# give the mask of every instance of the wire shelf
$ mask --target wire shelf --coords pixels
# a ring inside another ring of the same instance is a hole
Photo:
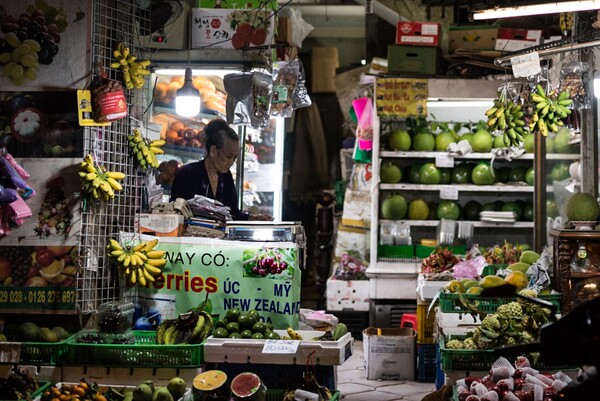
[[[99,304],[119,298],[123,286],[118,274],[110,268],[106,252],[107,238],[117,238],[119,232],[133,233],[135,228],[135,217],[142,207],[145,174],[135,166],[129,153],[127,137],[135,126],[147,127],[148,119],[145,110],[151,99],[147,86],[140,90],[130,90],[124,89],[128,107],[128,116],[105,127],[86,127],[84,134],[84,154],[91,153],[99,164],[111,171],[120,171],[126,174],[126,178],[122,181],[123,190],[115,193],[115,198],[106,203],[94,204],[82,204],[82,223],[79,243],[82,257],[82,272],[77,279],[77,308],[79,313],[88,313],[95,312]],[[94,79],[105,72],[107,79],[121,80],[119,72],[109,67],[113,59],[113,50],[119,42],[125,43],[138,58],[145,58],[149,56],[148,51],[134,45],[134,36],[141,26],[148,25],[150,16],[130,0],[99,0],[94,2],[92,21],[92,49],[91,59]]]

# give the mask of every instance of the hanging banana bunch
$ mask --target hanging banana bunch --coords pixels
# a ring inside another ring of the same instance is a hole
[[[568,36],[572,30],[574,26],[574,12],[561,12],[559,18],[559,23],[561,31],[562,32],[564,36]]]
[[[82,190],[86,196],[93,200],[98,200],[107,201],[114,198],[116,191],[122,190],[122,186],[119,181],[124,179],[127,176],[123,173],[118,171],[108,171],[103,167],[98,165],[91,154],[87,154],[80,164],[80,169],[79,174],[81,181]]]
[[[523,136],[525,133],[525,124],[524,115],[521,105],[512,101],[507,101],[503,91],[494,102],[494,106],[485,112],[488,119],[487,124],[491,132],[498,131],[502,131],[504,146],[519,146],[523,141]]]
[[[128,136],[129,150],[138,166],[143,169],[152,168],[158,168],[159,164],[156,155],[164,154],[162,147],[166,142],[163,140],[159,139],[151,141],[143,137],[139,128],[133,128],[133,134]]]
[[[126,281],[130,285],[138,284],[144,286],[155,281],[156,276],[162,274],[164,266],[166,265],[165,252],[154,249],[158,243],[158,239],[142,242],[134,246],[128,245],[124,246],[114,239],[109,239],[109,243],[107,246],[107,252],[109,259],[117,265],[119,273]]]
[[[569,97],[569,92],[563,91],[557,94],[553,93],[548,94],[540,84],[536,84],[536,92],[531,94],[531,100],[533,101],[535,110],[531,120],[529,128],[532,132],[537,131],[544,136],[548,135],[549,131],[558,132],[560,126],[564,126],[564,121],[571,112],[569,106],[574,102]]]
[[[113,52],[113,56],[116,61],[111,62],[111,68],[120,69],[122,75],[124,84],[127,89],[142,88],[145,84],[144,76],[150,75],[150,70],[146,69],[150,66],[151,61],[146,59],[140,60],[130,52],[130,48],[120,41]]]

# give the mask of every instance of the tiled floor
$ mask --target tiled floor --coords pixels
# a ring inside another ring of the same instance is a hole
[[[399,400],[420,401],[426,395],[435,390],[435,383],[422,383],[414,381],[397,381],[367,380],[365,370],[363,364],[364,359],[363,355],[362,342],[355,340],[353,348],[353,354],[350,358],[337,368],[337,390],[340,391],[341,399],[348,401],[395,401]]]

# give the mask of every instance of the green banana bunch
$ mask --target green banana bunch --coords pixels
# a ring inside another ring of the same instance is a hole
[[[120,41],[117,46],[117,49],[113,50],[113,56],[116,61],[111,62],[111,67],[117,69],[121,70],[123,81],[127,89],[142,88],[145,84],[144,76],[150,75],[150,70],[146,69],[150,66],[151,61],[146,59],[142,60],[138,60],[137,57],[131,54],[130,48]]]
[[[566,35],[573,29],[574,25],[574,13],[572,12],[561,12],[559,18],[559,23],[561,31],[564,35]]]
[[[536,130],[544,136],[548,135],[549,131],[558,132],[559,127],[564,125],[564,119],[572,112],[568,107],[574,102],[569,97],[569,93],[565,91],[556,94],[552,93],[547,95],[543,87],[539,83],[536,86],[536,93],[531,93],[531,99],[534,103],[535,110],[528,128],[532,131]]]
[[[110,239],[107,248],[107,252],[110,259],[117,264],[120,275],[125,278],[128,284],[133,286],[137,283],[143,286],[155,281],[155,277],[162,274],[163,268],[166,264],[165,253],[166,252],[154,249],[158,243],[158,239],[142,242],[134,246],[123,246],[116,240]]]
[[[212,332],[213,326],[213,321],[211,316],[207,311],[194,309],[181,314],[175,319],[167,319],[160,323],[157,329],[156,336],[157,344],[171,345],[178,344],[198,344],[205,340]]]
[[[123,186],[118,182],[126,177],[124,173],[117,171],[108,171],[103,167],[98,165],[91,154],[87,154],[80,164],[80,170],[78,174],[81,180],[82,191],[88,199],[95,201],[99,200],[104,201],[108,201],[114,198],[115,192],[121,190]]]
[[[524,115],[521,105],[510,100],[508,103],[502,93],[494,102],[494,106],[486,111],[485,114],[488,118],[487,123],[489,131],[501,131],[503,136],[503,141],[506,146],[518,146],[523,140],[523,136],[525,132],[525,124]]]
[[[161,139],[151,141],[143,137],[139,128],[134,128],[134,133],[128,136],[129,149],[135,161],[141,169],[154,168],[158,168],[159,163],[156,155],[165,153],[162,147],[166,142]]]

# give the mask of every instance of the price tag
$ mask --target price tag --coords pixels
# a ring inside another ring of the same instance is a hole
[[[440,191],[440,199],[449,200],[458,200],[458,189],[454,186],[447,186],[449,187],[442,188]]]
[[[511,63],[514,77],[528,77],[536,75],[541,73],[540,61],[538,52],[533,52],[522,55],[516,56],[511,58]]]
[[[454,158],[450,156],[447,154],[442,154],[435,157],[435,165],[438,167],[454,168]]]
[[[295,354],[301,341],[293,340],[266,340],[266,341],[263,347],[262,353],[275,354]]]

